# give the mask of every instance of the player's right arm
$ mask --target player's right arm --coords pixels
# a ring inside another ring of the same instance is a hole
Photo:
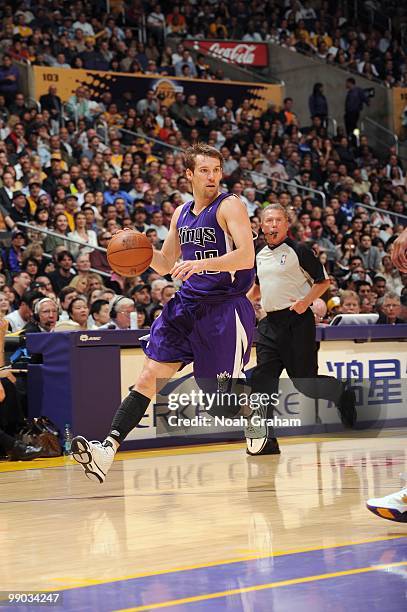
[[[175,211],[172,217],[168,235],[167,236],[160,251],[153,249],[153,258],[150,265],[156,272],[163,276],[169,274],[181,254],[181,250],[177,227],[176,228],[177,222],[183,206],[181,204]]]
[[[391,254],[393,264],[403,273],[407,273],[407,229],[406,227],[400,235],[395,241],[393,247],[392,256]]]

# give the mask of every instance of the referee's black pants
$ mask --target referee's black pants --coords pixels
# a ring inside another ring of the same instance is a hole
[[[268,313],[258,324],[258,338],[256,346],[257,364],[252,373],[251,383],[252,387],[252,393],[266,393],[270,395],[278,392],[279,378],[285,368],[288,375],[299,392],[310,398],[330,400],[337,403],[344,389],[343,383],[333,377],[318,375],[317,344],[315,338],[315,322],[313,313],[309,307],[302,315],[288,309]],[[268,411],[268,416],[272,416],[272,407]]]

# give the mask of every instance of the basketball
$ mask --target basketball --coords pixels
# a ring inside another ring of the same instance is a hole
[[[143,234],[135,230],[123,230],[114,234],[107,247],[107,257],[109,264],[114,271],[122,276],[130,277],[139,275],[145,271],[150,265],[153,255],[153,251],[152,246],[147,237]]]

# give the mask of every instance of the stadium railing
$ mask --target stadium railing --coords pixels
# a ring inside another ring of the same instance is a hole
[[[399,141],[398,136],[369,117],[364,117],[361,121],[361,132],[369,138],[369,142],[372,144],[373,148],[381,151],[386,154],[388,147],[395,146],[397,154],[399,153]]]

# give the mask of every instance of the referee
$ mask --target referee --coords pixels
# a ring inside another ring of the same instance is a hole
[[[330,282],[324,268],[311,249],[292,240],[287,236],[289,221],[285,208],[279,204],[271,204],[262,211],[261,226],[266,242],[256,255],[257,281],[247,296],[253,301],[261,299],[262,306],[268,315],[259,322],[256,348],[257,364],[252,373],[252,393],[277,393],[279,378],[284,368],[298,390],[308,397],[332,400],[338,407],[344,427],[351,427],[356,423],[355,396],[353,390],[347,390],[344,383],[333,377],[318,376],[317,345],[315,338],[315,321],[310,305],[328,289]],[[247,451],[250,455],[279,453],[278,443],[271,427],[249,425],[246,429]],[[268,406],[266,418],[272,418],[272,407]]]

